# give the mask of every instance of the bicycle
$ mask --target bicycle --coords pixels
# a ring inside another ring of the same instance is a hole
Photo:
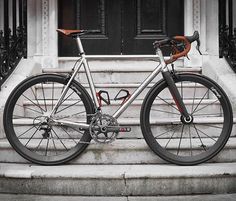
[[[106,91],[96,92],[89,66],[87,62],[81,41],[80,36],[89,32],[84,30],[68,30],[58,29],[57,31],[76,40],[79,52],[79,58],[68,75],[48,74],[43,74],[30,77],[21,82],[11,93],[6,103],[4,111],[4,126],[7,138],[14,149],[22,156],[31,162],[43,165],[57,165],[65,163],[73,159],[83,152],[92,140],[96,143],[112,143],[120,132],[130,132],[130,127],[120,126],[117,119],[160,72],[164,77],[150,89],[143,101],[140,116],[140,124],[144,139],[153,152],[166,161],[180,165],[194,165],[208,161],[223,149],[231,133],[233,121],[233,116],[230,102],[225,92],[216,82],[203,75],[190,73],[176,73],[173,66],[169,69],[169,65],[181,57],[187,56],[193,42],[197,42],[197,49],[201,55],[199,48],[200,44],[199,34],[196,30],[192,36],[177,36],[154,42],[158,64],[153,71],[132,94],[125,90],[120,91],[115,98],[122,101],[121,105],[113,115],[103,114],[102,109],[102,103],[110,104],[110,99]],[[83,65],[91,92],[91,96],[75,78]],[[166,46],[172,48],[172,53],[169,59],[164,59],[161,48]],[[163,104],[164,110],[157,105]],[[121,96],[121,92],[125,95]]]

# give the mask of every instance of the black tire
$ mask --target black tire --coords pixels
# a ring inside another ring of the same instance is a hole
[[[88,131],[83,131],[77,128],[54,123],[45,123],[47,114],[50,112],[58,99],[68,80],[65,76],[53,74],[41,74],[43,75],[34,76],[27,79],[22,82],[13,90],[6,103],[4,111],[4,119],[3,119],[6,136],[13,148],[22,156],[31,162],[43,165],[56,165],[65,163],[73,159],[84,151],[91,139],[91,137]],[[59,105],[53,118],[58,120],[61,119],[71,121],[82,121],[86,123],[90,123],[90,115],[94,113],[94,105],[89,95],[83,87],[78,82],[72,81],[66,95]]]
[[[173,76],[174,81],[189,113],[193,116],[193,121],[188,123],[184,122],[170,93],[166,82],[162,80],[153,86],[145,98],[142,106],[140,119],[142,132],[145,139],[150,148],[159,156],[166,161],[180,165],[195,165],[209,160],[222,150],[230,136],[233,123],[233,116],[230,102],[227,96],[220,86],[210,79],[204,76],[195,74],[189,74],[177,74]]]

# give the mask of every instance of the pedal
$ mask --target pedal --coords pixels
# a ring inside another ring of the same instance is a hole
[[[119,132],[131,132],[131,128],[129,127],[120,127]]]
[[[110,105],[110,98],[108,92],[103,90],[99,90],[101,91],[97,92],[97,94],[96,94],[98,98],[99,105],[101,108],[102,104],[102,101],[108,105]]]
[[[122,89],[117,93],[117,94],[114,99],[115,101],[118,100],[122,100],[122,103],[120,104],[124,104],[127,99],[131,96],[128,90]]]

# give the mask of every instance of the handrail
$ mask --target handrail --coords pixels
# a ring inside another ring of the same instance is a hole
[[[224,57],[236,74],[236,27],[233,27],[233,19],[234,21],[233,17],[233,3],[235,3],[231,0],[219,0],[219,52],[220,58]]]
[[[9,1],[4,0],[4,7],[0,8],[0,12],[4,12],[4,29],[0,31],[0,89],[2,85],[13,71],[18,64],[22,57],[27,57],[27,0],[12,0],[11,8],[9,5]],[[13,26],[9,27],[9,20],[12,20],[12,25]],[[9,9],[12,9],[11,15],[9,17]],[[17,19],[17,14],[19,15]]]

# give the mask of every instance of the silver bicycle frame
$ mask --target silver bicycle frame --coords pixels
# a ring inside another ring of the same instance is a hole
[[[58,107],[60,102],[62,101],[66,94],[69,88],[69,86],[73,80],[83,64],[85,71],[89,85],[91,92],[92,97],[95,105],[95,109],[99,109],[99,105],[94,84],[89,66],[87,62],[86,57],[84,53],[81,41],[79,37],[77,37],[77,40],[78,48],[80,52],[80,57],[81,57],[78,64],[76,65],[73,73],[56,104],[53,109],[50,116],[52,116],[56,111]],[[130,97],[112,116],[117,119],[129,106],[137,97],[147,86],[160,72],[164,70],[166,66],[162,52],[160,49],[157,49],[156,56],[157,54],[157,59],[159,59],[159,64],[154,70],[134,92]],[[76,122],[71,122],[63,120],[54,120],[54,122],[63,125],[76,126],[81,128],[88,129],[89,128],[89,124],[82,123]]]

